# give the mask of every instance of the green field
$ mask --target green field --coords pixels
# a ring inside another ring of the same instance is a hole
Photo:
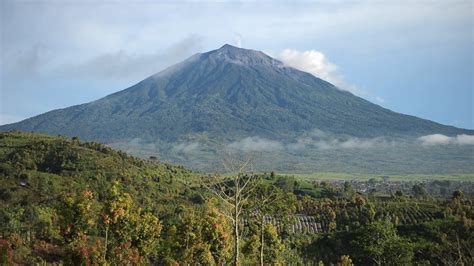
[[[396,175],[365,174],[351,173],[318,172],[306,174],[296,173],[278,173],[280,174],[293,176],[300,179],[307,180],[364,180],[375,179],[393,181],[425,181],[440,180],[463,181],[469,181],[474,182],[474,173],[446,174],[418,174]]]

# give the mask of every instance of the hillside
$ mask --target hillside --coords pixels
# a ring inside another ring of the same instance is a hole
[[[232,260],[233,224],[226,214],[232,208],[205,188],[206,179],[181,167],[133,157],[99,143],[33,133],[11,132],[0,134],[0,265],[91,265],[96,264],[119,265],[163,265],[200,264],[207,265],[230,264]],[[460,259],[467,265],[472,264],[472,205],[471,192],[454,191],[452,198],[444,193],[444,198],[433,198],[426,190],[440,187],[416,182],[391,182],[387,179],[371,179],[364,183],[356,182],[330,183],[316,180],[306,181],[290,176],[276,174],[272,173],[238,175],[239,178],[251,178],[242,207],[240,259],[243,265],[257,265],[260,257],[260,240],[265,241],[263,262],[270,264],[313,264],[320,261],[326,265],[339,261],[345,256],[358,265],[376,265],[373,261],[374,254],[396,264],[449,264]],[[222,188],[223,180],[228,191],[235,189],[226,177],[222,177],[212,184],[214,188]],[[351,185],[387,187],[387,191],[373,190],[366,194]],[[453,181],[452,188],[465,187],[465,183]],[[385,245],[380,246],[379,239],[382,234]],[[266,215],[254,210],[258,206]],[[378,248],[380,253],[373,253],[373,248]],[[453,250],[452,241],[458,244]],[[271,205],[264,202],[271,198]]]
[[[74,139],[38,134],[16,132],[0,133],[0,174],[1,194],[3,198],[8,198],[11,203],[27,202],[29,204],[54,204],[60,195],[67,193],[77,193],[83,189],[88,188],[97,193],[102,200],[105,192],[109,189],[111,182],[118,181],[124,185],[126,191],[135,196],[141,204],[148,204],[148,208],[155,208],[160,201],[167,202],[174,204],[179,203],[178,191],[184,191],[186,182],[195,181],[196,175],[182,167],[136,158],[119,151],[114,150],[107,146],[94,142],[82,142],[75,138]],[[170,198],[165,197],[171,190],[176,195]]]

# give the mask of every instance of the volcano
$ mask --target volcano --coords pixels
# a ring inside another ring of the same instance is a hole
[[[295,142],[314,131],[339,138],[371,139],[375,138],[412,139],[431,134],[442,134],[448,136],[456,136],[462,134],[473,135],[474,131],[445,125],[408,115],[397,113],[358,97],[308,73],[292,68],[262,52],[225,45],[219,49],[194,55],[182,62],[172,66],[128,88],[92,102],[52,111],[12,124],[1,126],[0,131],[15,130],[30,131],[71,136],[78,136],[82,139],[114,144],[121,148],[130,149],[122,144],[127,143],[144,145],[152,143],[161,157],[172,160],[171,150],[177,151],[176,145],[193,142],[212,143],[206,150],[251,137],[268,140],[282,145],[277,150],[281,153],[284,145]],[[134,148],[131,153],[143,153],[144,149]]]

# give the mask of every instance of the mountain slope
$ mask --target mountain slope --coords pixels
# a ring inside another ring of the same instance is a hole
[[[193,56],[126,89],[89,103],[52,111],[17,123],[1,126],[0,131],[17,130],[40,132],[70,136],[79,136],[83,139],[100,141],[138,156],[157,156],[161,159],[185,165],[197,170],[212,171],[218,169],[222,151],[230,148],[246,152],[265,152],[255,158],[260,170],[297,171],[335,171],[367,173],[458,173],[474,171],[474,145],[459,145],[451,143],[443,146],[427,146],[420,143],[419,137],[432,134],[441,134],[454,137],[461,134],[474,135],[474,131],[447,126],[412,116],[396,113],[339,89],[331,84],[308,73],[291,68],[261,52],[224,45],[219,49]]]
[[[303,132],[316,129],[337,134],[343,134],[360,137],[399,136],[418,136],[436,133],[451,135],[472,132],[393,112],[355,96],[307,73],[285,66],[280,62],[258,51],[248,50],[225,45],[221,48],[207,53],[197,54],[179,64],[148,78],[129,88],[93,102],[50,112],[13,124],[0,127],[2,131],[14,129],[72,136],[109,143],[137,138],[147,141],[174,141],[189,135],[206,133],[213,138],[230,140],[255,135],[276,139],[289,139]]]

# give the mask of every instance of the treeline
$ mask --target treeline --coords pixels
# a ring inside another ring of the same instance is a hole
[[[188,205],[173,206],[167,212],[156,214],[152,211],[139,207],[131,195],[123,191],[119,182],[114,182],[106,193],[104,201],[98,202],[98,194],[90,189],[85,189],[76,194],[66,193],[60,196],[56,204],[51,206],[21,206],[0,210],[1,229],[0,260],[4,265],[16,263],[26,264],[45,263],[61,263],[77,265],[133,265],[154,264],[165,265],[188,264],[220,265],[229,263],[232,259],[232,244],[231,224],[219,208],[219,203],[214,198],[196,206]],[[285,255],[288,251],[274,226],[269,223],[263,225],[264,232],[259,232],[254,215],[247,217],[247,224],[239,224],[246,236],[241,248],[246,262],[257,262],[260,252],[260,234],[262,234],[266,244],[264,248],[265,263],[282,263],[286,261]]]
[[[395,214],[389,212],[389,205],[405,204],[404,200],[395,198],[390,203],[373,201],[360,194],[339,198],[315,198],[307,196],[299,197],[280,188],[281,180],[255,177],[256,184],[243,206],[241,219],[238,223],[241,241],[238,247],[240,264],[310,264],[319,263],[325,265],[335,264],[348,265],[354,264],[371,265],[443,264],[451,265],[460,264],[469,265],[472,261],[472,245],[474,238],[472,224],[472,203],[459,192],[455,193],[451,200],[441,203],[440,207],[443,217],[409,223],[401,223]],[[98,193],[87,188],[77,193],[62,193],[54,205],[19,206],[0,211],[1,231],[0,252],[3,264],[22,263],[26,264],[43,263],[59,263],[89,265],[104,264],[117,265],[124,264],[131,265],[154,264],[165,265],[188,264],[219,265],[233,263],[234,245],[233,221],[227,217],[226,205],[216,197],[205,195],[207,199],[198,204],[173,205],[166,211],[158,212],[139,206],[131,194],[127,193],[119,182],[113,182],[105,194],[104,200],[98,201]],[[304,213],[325,224],[323,232],[317,234],[306,232],[300,233],[290,230],[295,222],[295,213]],[[410,204],[420,203],[410,199]]]

